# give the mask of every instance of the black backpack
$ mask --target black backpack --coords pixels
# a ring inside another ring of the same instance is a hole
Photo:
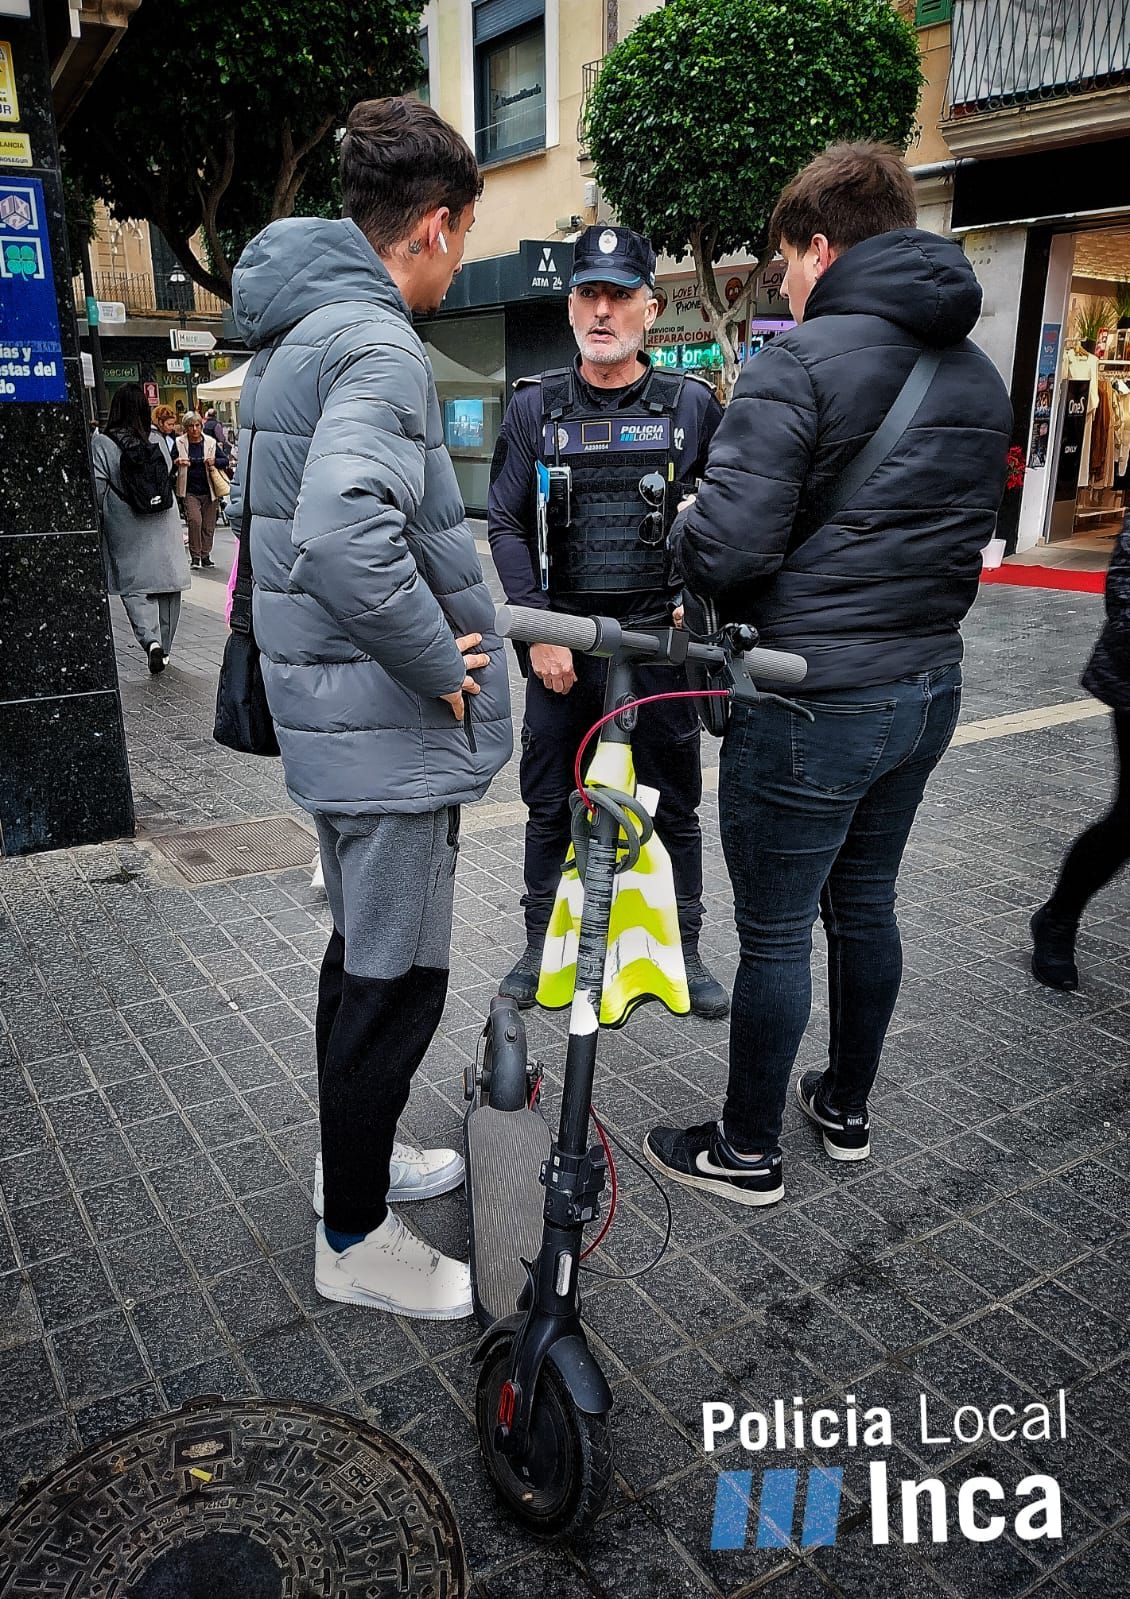
[[[120,495],[137,515],[155,515],[169,509],[173,502],[169,455],[162,446],[127,433],[110,434],[120,450],[119,466],[122,486]]]

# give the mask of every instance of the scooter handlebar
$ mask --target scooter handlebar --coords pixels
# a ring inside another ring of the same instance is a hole
[[[590,651],[597,642],[599,631],[596,621],[590,617],[578,616],[537,608],[513,607],[504,604],[496,608],[496,626],[500,635],[519,642],[555,645],[584,653]]]
[[[500,635],[519,642],[553,644],[583,653],[591,652],[603,635],[599,619],[540,609],[502,605],[497,608],[496,626]],[[754,682],[794,687],[802,682],[807,672],[807,661],[801,656],[793,653],[756,647],[730,659]],[[637,654],[657,658],[667,655],[664,643],[665,631],[625,630],[622,636],[624,644]],[[687,650],[688,657],[720,666],[728,657],[719,645],[704,645],[691,642]]]

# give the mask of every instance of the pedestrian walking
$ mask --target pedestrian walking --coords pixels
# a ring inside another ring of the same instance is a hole
[[[151,437],[163,447],[169,459],[171,477],[177,473],[178,453],[176,442],[177,434],[177,421],[175,411],[169,405],[158,405],[153,412]]]
[[[411,317],[437,311],[460,264],[482,182],[472,151],[432,108],[410,97],[361,103],[350,114],[340,156],[345,219],[291,218],[272,223],[245,249],[232,277],[234,317],[255,356],[242,390],[240,458],[231,514],[239,537],[248,537],[254,580],[254,628],[289,792],[315,819],[333,928],[321,970],[315,1032],[322,1148],[315,1170],[315,1288],[324,1296],[435,1320],[471,1314],[467,1264],[439,1254],[409,1229],[393,1205],[447,1191],[462,1183],[463,1160],[451,1149],[417,1151],[395,1137],[412,1081],[439,1024],[446,997],[461,805],[481,797],[512,749],[507,673],[490,599],[448,454],[433,374]]]
[[[228,437],[226,429],[218,417],[215,408],[210,407],[204,413],[203,430],[206,436],[213,438],[219,448],[226,451],[228,444]]]
[[[667,555],[666,540],[681,488],[701,475],[722,410],[709,385],[692,376],[657,369],[642,348],[657,313],[654,252],[647,238],[621,226],[595,225],[577,239],[567,311],[579,352],[571,368],[518,380],[493,456],[488,504],[488,537],[507,599],[514,605],[612,616],[630,627],[671,626],[681,583]],[[526,686],[519,785],[528,813],[524,844],[525,949],[499,987],[523,1008],[534,1005],[548,926],[570,839],[570,802],[576,748],[602,712],[607,663],[550,644],[518,650]],[[702,834],[697,814],[702,792],[699,716],[691,700],[671,700],[642,710],[633,738],[633,757],[640,782],[660,790],[655,828],[671,859],[691,1011],[710,1020],[726,1017],[730,1000],[698,949],[703,915]],[[641,696],[688,689],[684,668],[643,665],[635,670]],[[536,486],[552,472],[563,491],[548,507]]]
[[[1075,950],[1079,922],[1090,900],[1115,877],[1130,859],[1130,515],[1126,516],[1106,577],[1105,596],[1106,620],[1081,682],[1094,697],[1111,707],[1116,763],[1115,790],[1111,806],[1103,817],[1078,836],[1065,857],[1052,896],[1034,914],[1030,923],[1033,939],[1032,972],[1041,983],[1058,990],[1073,991],[1080,985]]]
[[[182,537],[180,518],[172,495],[167,448],[153,440],[148,402],[139,384],[124,384],[114,392],[106,427],[90,443],[108,592],[120,596],[135,636],[145,652],[150,672],[157,674],[167,665],[180,613],[182,592],[190,587],[191,579]]]
[[[195,410],[184,416],[184,431],[176,440],[178,455],[177,493],[183,501],[188,528],[191,567],[210,568],[215,564],[211,557],[219,503],[230,487],[225,474],[229,463],[227,454],[214,439],[204,433],[203,418]]]
[[[722,748],[719,803],[723,847],[734,890],[741,958],[731,1008],[729,1087],[721,1119],[686,1129],[656,1128],[644,1140],[648,1158],[674,1179],[752,1206],[775,1203],[784,1193],[779,1137],[789,1080],[811,1006],[811,929],[819,913],[828,943],[830,1028],[829,1067],[804,1073],[796,1086],[801,1108],[820,1130],[827,1156],[858,1161],[870,1154],[868,1098],[901,984],[901,947],[894,906],[899,865],[927,780],[950,741],[961,703],[961,621],[976,596],[981,562],[1004,488],[1011,415],[1007,392],[991,361],[967,338],[980,312],[981,290],[959,246],[916,228],[914,181],[894,148],[861,143],[831,147],[786,186],[771,222],[770,245],[785,256],[785,291],[798,324],[747,362],[711,447],[702,490],[675,522],[672,546],[691,591],[714,597],[722,620],[750,621],[766,647],[797,651],[809,662],[800,700],[812,721],[769,707],[734,707]]]

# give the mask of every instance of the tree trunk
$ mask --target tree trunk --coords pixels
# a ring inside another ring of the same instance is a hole
[[[719,287],[714,265],[715,233],[700,228],[691,234],[690,243],[700,290],[702,305],[712,333],[721,350],[723,362],[723,400],[728,402],[737,379],[739,369],[738,336],[740,324],[747,316],[754,300],[758,267],[751,268],[745,285],[732,305],[727,305]]]

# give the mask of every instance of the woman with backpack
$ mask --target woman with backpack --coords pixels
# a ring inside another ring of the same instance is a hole
[[[214,565],[211,554],[220,499],[229,492],[230,484],[225,477],[230,458],[214,437],[204,432],[204,422],[199,413],[190,410],[183,418],[184,433],[177,438],[178,462],[177,492],[184,504],[189,536],[189,547],[192,567],[208,568]]]
[[[150,408],[139,383],[120,386],[112,397],[106,429],[93,438],[91,447],[108,591],[121,597],[135,636],[146,653],[150,672],[157,674],[166,666],[180,613],[181,593],[191,585],[179,514],[173,497],[168,450],[151,440]]]

